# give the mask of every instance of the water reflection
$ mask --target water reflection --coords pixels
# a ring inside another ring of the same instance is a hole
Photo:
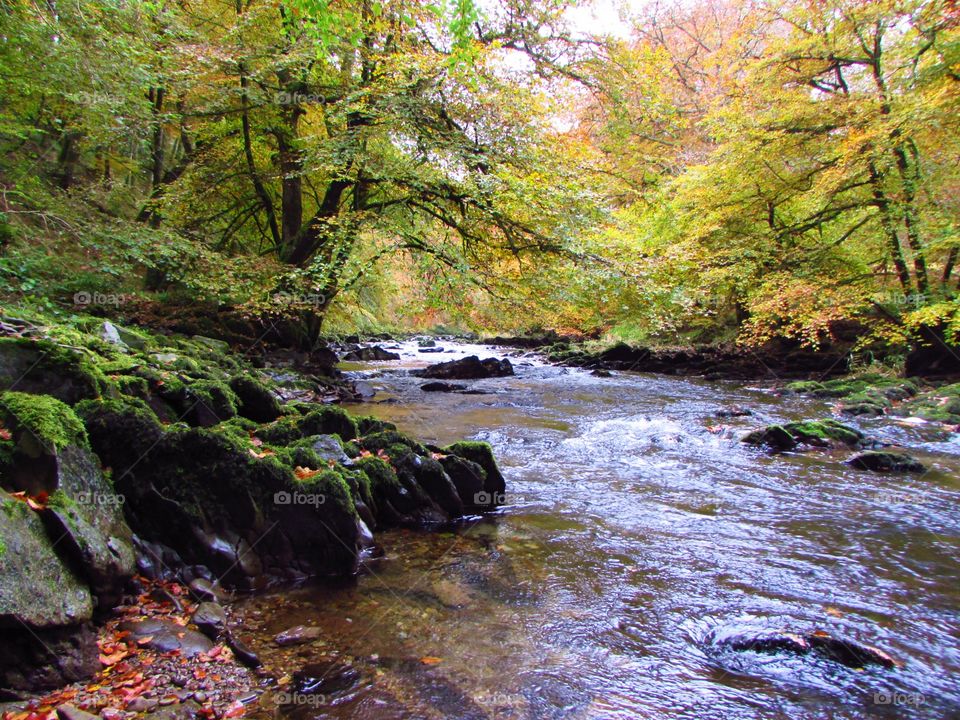
[[[376,534],[386,556],[368,560],[362,575],[346,586],[310,588],[250,600],[242,609],[260,641],[297,624],[322,626],[324,641],[266,651],[268,664],[292,672],[319,666],[344,687],[333,687],[313,676],[324,702],[265,703],[262,712],[298,718],[828,718],[957,717],[960,709],[958,514],[960,455],[956,439],[935,428],[902,427],[866,420],[860,429],[905,445],[936,470],[920,478],[872,475],[845,467],[843,451],[766,456],[736,443],[744,428],[776,421],[828,416],[829,406],[819,401],[776,397],[762,388],[624,374],[605,379],[534,363],[518,367],[518,376],[470,383],[485,395],[423,394],[416,379],[376,364],[359,366],[379,391],[375,400],[400,399],[363,408],[439,445],[467,437],[491,441],[506,473],[511,504],[493,516],[472,519],[440,533],[396,529]],[[827,661],[718,651],[709,638],[740,629],[822,630],[882,648],[906,663],[900,670],[851,670]],[[424,358],[405,345],[403,368],[489,350],[465,347],[450,355]],[[720,418],[717,411],[736,404],[753,409],[753,417]]]

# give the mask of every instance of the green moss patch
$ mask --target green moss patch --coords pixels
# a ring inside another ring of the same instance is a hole
[[[59,449],[72,445],[88,447],[88,439],[83,423],[69,406],[53,397],[8,391],[0,395],[0,414],[5,425],[12,430],[17,437],[19,446],[36,456],[37,451],[53,454]]]

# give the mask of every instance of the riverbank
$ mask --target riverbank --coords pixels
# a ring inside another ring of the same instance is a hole
[[[494,509],[503,497],[504,483],[488,444],[460,442],[431,447],[397,431],[394,424],[351,413],[329,402],[357,396],[356,385],[331,368],[330,353],[238,352],[221,340],[204,336],[167,335],[85,316],[54,317],[6,311],[0,322],[0,502],[0,621],[6,629],[0,660],[1,699],[14,702],[7,718],[81,720],[87,710],[111,720],[137,715],[218,718],[244,714],[239,698],[261,682],[243,667],[258,668],[262,662],[228,621],[231,592],[250,593],[312,580],[354,577],[363,559],[384,553],[376,536],[387,527],[444,528],[458,518]],[[162,669],[182,662],[197,671],[180,686]]]

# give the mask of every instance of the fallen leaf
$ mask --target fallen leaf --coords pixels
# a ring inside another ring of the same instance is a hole
[[[245,706],[238,701],[235,701],[225,709],[222,715],[223,718],[234,718],[242,716],[245,712]]]
[[[112,666],[119,662],[130,655],[124,648],[111,654],[107,655],[101,653],[98,658],[102,664],[108,667]]]
[[[294,468],[294,474],[298,479],[303,480],[308,479],[317,475],[322,471],[316,470],[299,466]]]
[[[425,665],[435,665],[443,662],[443,658],[432,656],[425,656],[420,658],[420,662]]]

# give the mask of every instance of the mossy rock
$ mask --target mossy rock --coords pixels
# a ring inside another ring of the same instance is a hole
[[[406,455],[406,449],[420,455],[428,455],[428,450],[424,445],[394,430],[386,430],[358,438],[358,444],[362,449],[375,454],[382,452],[392,457],[396,455]]]
[[[393,422],[385,421],[369,416],[361,416],[356,419],[359,435],[364,436],[391,430],[395,431],[397,427]]]
[[[747,444],[762,445],[781,451],[790,450],[802,444],[818,447],[832,447],[839,446],[856,447],[863,442],[864,436],[860,431],[828,418],[828,420],[792,422],[781,425],[774,425],[748,433],[741,441]]]
[[[54,454],[60,449],[70,446],[88,447],[88,439],[83,423],[68,405],[51,396],[9,391],[0,395],[0,419],[14,435],[20,450],[31,457]]]
[[[233,391],[224,383],[213,380],[200,380],[187,385],[188,405],[184,413],[184,418],[191,425],[203,427],[210,427],[230,419],[236,416],[238,400]]]
[[[960,383],[944,386],[925,392],[903,403],[895,412],[899,415],[908,415],[922,418],[929,421],[955,425],[960,423]]]
[[[452,518],[462,516],[464,512],[464,503],[459,494],[456,487],[438,460],[418,455],[409,450],[400,456],[391,456],[391,462],[394,466],[401,481],[409,488],[414,485],[423,489],[433,502]]]
[[[329,406],[321,406],[304,415],[291,415],[282,417],[273,423],[262,427],[257,434],[263,441],[273,445],[288,445],[300,439],[314,435],[336,434],[344,441],[352,440],[358,436],[357,426],[354,420],[341,408]]]
[[[367,477],[370,496],[372,500],[369,505],[376,517],[377,523],[382,526],[397,525],[416,525],[426,522],[439,521],[445,518],[434,508],[419,486],[413,492],[405,486],[392,466],[382,458],[374,456],[365,456],[354,461],[354,469],[361,472]]]
[[[485,474],[484,483],[484,491],[492,496],[503,497],[506,487],[505,479],[496,462],[491,445],[485,442],[473,441],[460,441],[445,448],[444,453],[455,455],[478,465],[482,468]],[[503,501],[495,501],[495,504]]]
[[[856,447],[863,441],[864,437],[860,431],[831,419],[819,421],[812,421],[794,422],[783,425],[784,429],[802,443],[825,447],[829,447],[838,443],[851,447]]]
[[[112,467],[115,478],[123,479],[136,465],[145,460],[149,451],[155,447],[163,434],[163,430],[152,410],[143,403],[130,398],[90,400],[79,403],[75,408],[85,425],[93,449],[105,466]]]
[[[230,387],[238,399],[237,412],[247,418],[259,423],[267,423],[275,420],[281,415],[281,407],[277,398],[265,384],[247,375],[237,375],[230,380]]]
[[[31,394],[49,395],[71,405],[83,399],[97,397],[104,391],[108,384],[105,375],[83,352],[63,347],[47,340],[36,341],[22,338],[0,338],[0,386]]]

